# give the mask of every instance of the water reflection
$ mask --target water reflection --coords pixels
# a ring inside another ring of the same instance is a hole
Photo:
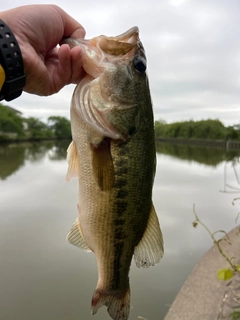
[[[68,146],[70,142],[69,140],[60,140],[58,141],[34,142],[35,143],[4,144],[0,145],[0,179],[3,180],[17,171],[28,161],[32,163],[42,161],[44,157],[48,154],[48,158],[53,161],[66,160],[66,151]]]
[[[225,162],[224,167],[224,185],[223,190],[221,190],[219,191],[223,193],[236,194],[236,193],[239,194],[240,192],[240,186],[239,188],[240,182],[240,160],[239,156],[236,156],[232,161],[230,167],[227,162]],[[233,175],[235,179],[231,181],[233,181],[234,182],[229,182],[228,179],[229,174],[231,174]],[[234,200],[239,200],[239,198],[235,199],[233,199],[233,203],[236,201]]]
[[[28,144],[26,149],[25,150],[25,159],[33,163],[34,162],[38,162],[42,160],[45,156],[47,152],[53,148],[54,148],[55,142],[56,141],[52,141],[50,142],[46,142],[40,143],[36,142],[31,144]]]
[[[90,313],[90,299],[96,284],[97,273],[94,255],[88,254],[68,244],[65,238],[77,216],[77,183],[76,179],[66,184],[65,176],[67,171],[66,152],[70,141],[50,141],[46,142],[5,145],[0,145],[0,276],[0,286],[4,289],[0,301],[0,319],[39,320],[44,316],[44,320],[56,319],[61,320],[93,319]],[[222,149],[175,145],[158,144],[156,176],[153,191],[153,201],[160,220],[165,242],[165,254],[160,264],[154,268],[139,269],[132,265],[130,276],[132,295],[130,320],[138,319],[138,315],[148,319],[163,319],[181,286],[201,256],[212,246],[212,242],[203,228],[194,229],[191,224],[194,219],[192,208],[195,203],[197,214],[212,231],[224,228],[227,232],[233,228],[238,208],[231,205],[234,195],[218,192],[226,185],[238,188],[235,172],[239,172],[238,151],[228,152]],[[106,308],[101,308],[97,316],[99,320],[109,319]],[[223,174],[226,166],[226,180]]]
[[[194,161],[199,163],[214,167],[224,161],[230,161],[239,155],[240,151],[238,150],[230,150],[226,151],[224,148],[210,147],[195,146],[191,145],[177,144],[170,144],[159,142],[157,144],[157,153],[163,154],[170,155],[179,159],[186,160]]]
[[[58,160],[62,160],[66,159],[66,152],[68,147],[70,143],[70,141],[68,140],[64,140],[62,141],[57,141],[51,150],[51,152],[49,154],[49,159],[54,161]]]
[[[18,170],[24,165],[25,159],[25,147],[23,147],[19,145],[7,145],[9,146],[4,145],[0,145],[0,179],[4,180],[5,179],[13,173]]]
[[[0,145],[0,179],[4,180],[5,179],[23,166],[26,161],[35,162],[41,161],[48,152],[48,158],[53,161],[63,160],[66,159],[66,151],[70,142],[69,140],[61,140],[59,141],[53,141],[29,143],[13,144],[5,145],[7,144]],[[193,161],[210,166],[214,167],[225,161],[236,161],[237,158],[240,152],[239,150],[230,150],[226,151],[225,149],[208,147],[195,146],[189,145],[171,144],[157,142],[157,152],[161,154],[169,155],[176,158],[184,160]]]

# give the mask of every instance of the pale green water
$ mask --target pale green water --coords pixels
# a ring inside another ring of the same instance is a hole
[[[65,176],[67,170],[66,155],[67,142],[13,145],[0,145],[0,320],[76,320],[85,319],[105,320],[110,319],[104,306],[93,317],[90,313],[91,297],[97,281],[97,272],[94,255],[86,253],[67,243],[65,237],[77,216],[77,180],[66,183]],[[226,184],[239,188],[237,179],[240,167],[237,163],[233,166],[231,161],[237,154],[211,149],[159,145],[158,150],[165,153],[157,153],[158,164],[153,194],[153,199],[159,218],[164,236],[165,246],[165,255],[160,264],[148,269],[138,269],[133,262],[130,273],[131,295],[131,307],[130,320],[137,320],[139,315],[150,320],[163,319],[171,303],[195,264],[212,245],[211,240],[201,227],[194,229],[191,224],[194,219],[192,209],[194,202],[199,216],[213,231],[220,229],[231,230],[235,225],[234,221],[239,210],[239,202],[234,206],[230,203],[239,193],[223,193],[219,190],[232,190]]]

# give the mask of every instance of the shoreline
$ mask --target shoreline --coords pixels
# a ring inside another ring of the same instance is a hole
[[[12,139],[0,140],[0,145],[3,144],[19,143],[34,142],[54,141],[65,140],[70,140],[73,138],[69,137],[53,137],[49,138],[28,138],[16,139]]]
[[[165,143],[192,145],[203,146],[207,146],[224,148],[228,150],[229,149],[240,149],[240,141],[236,140],[220,140],[200,139],[192,139],[174,138],[156,137],[156,142]]]
[[[199,139],[190,139],[174,138],[156,137],[155,140],[156,143],[186,145],[201,147],[208,147],[219,148],[227,150],[234,149],[240,149],[240,141],[236,140],[221,140]],[[0,138],[0,145],[3,144],[19,143],[34,142],[55,141],[68,140],[72,140],[72,138],[70,137],[51,137],[47,138],[27,138],[11,139],[1,140]]]

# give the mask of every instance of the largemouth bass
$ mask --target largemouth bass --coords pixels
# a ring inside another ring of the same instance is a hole
[[[82,60],[86,75],[75,88],[71,105],[71,124],[73,140],[68,149],[67,159],[69,164],[67,180],[78,176],[79,189],[78,218],[67,237],[70,243],[95,254],[98,268],[98,282],[92,298],[92,315],[103,305],[107,305],[110,317],[115,320],[127,320],[129,315],[130,303],[129,273],[131,261],[133,256],[138,267],[147,267],[152,266],[159,262],[163,254],[163,240],[157,216],[152,203],[152,190],[155,172],[156,157],[154,131],[153,112],[146,70],[146,58],[137,27],[133,27],[122,35],[114,37],[99,36],[90,40],[78,40],[68,39],[64,41],[72,47],[78,45],[82,47]]]

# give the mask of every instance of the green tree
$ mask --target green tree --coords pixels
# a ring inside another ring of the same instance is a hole
[[[20,137],[24,135],[23,124],[23,119],[15,112],[6,106],[0,104],[0,132],[7,133],[17,133],[18,137]]]
[[[54,137],[52,131],[48,128],[47,124],[44,123],[38,119],[33,117],[32,117],[25,119],[27,123],[28,127],[29,137],[35,139],[41,139]]]
[[[226,138],[227,130],[222,123],[222,122],[217,119],[210,119],[206,120],[196,121],[194,127],[193,133],[193,137],[199,139],[224,139]]]
[[[50,116],[48,119],[48,126],[53,132],[56,138],[71,138],[71,125],[69,120],[64,117],[56,116]]]
[[[233,126],[229,127],[225,127],[222,122],[217,119],[207,119],[209,120],[192,121],[194,120],[178,122],[168,124],[161,121],[155,121],[155,132],[156,138],[169,138],[192,139],[199,139],[222,140],[229,140],[227,139],[236,140],[240,140],[240,126],[238,125]]]

